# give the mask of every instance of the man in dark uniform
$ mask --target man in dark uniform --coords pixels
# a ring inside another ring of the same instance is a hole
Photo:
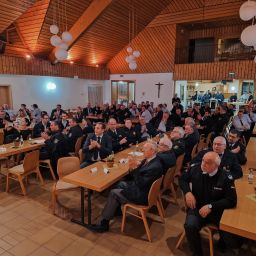
[[[185,146],[185,150],[184,163],[189,163],[187,162],[191,161],[191,154],[194,147],[199,141],[197,135],[196,135],[194,130],[194,126],[190,125],[185,125],[185,134],[184,138]]]
[[[75,152],[75,146],[76,142],[79,137],[83,136],[83,131],[79,124],[77,123],[77,119],[73,118],[72,118],[69,123],[70,127],[69,131],[67,133],[67,138],[66,136],[68,152]]]
[[[67,146],[64,134],[61,132],[59,124],[57,121],[52,121],[50,126],[51,132],[51,136],[50,136],[45,132],[41,133],[41,137],[45,139],[45,147],[43,147],[40,151],[40,158],[41,160],[50,159],[52,167],[54,171],[56,176],[58,176],[57,173],[57,162],[59,158],[67,156]]]
[[[83,168],[95,162],[105,158],[111,154],[112,152],[112,142],[110,137],[105,133],[104,134],[105,128],[105,124],[100,122],[98,122],[97,124],[96,122],[94,133],[90,133],[87,137],[85,142],[83,146],[83,152],[85,155],[84,161],[81,165],[80,167]]]
[[[127,108],[123,105],[121,105],[119,110],[118,111],[117,116],[119,123],[123,124],[125,119],[129,118],[131,115],[131,113],[128,108]]]
[[[225,171],[220,168],[220,158],[216,152],[208,152],[203,157],[201,165],[197,165],[188,171],[183,173],[179,180],[180,187],[184,194],[186,203],[188,209],[185,223],[184,225],[187,238],[194,256],[202,256],[203,254],[201,246],[200,229],[207,224],[213,224],[219,227],[220,220],[224,210],[235,207],[237,203],[237,197],[233,179],[230,179]],[[225,239],[225,233],[221,231],[221,239]]]
[[[170,137],[172,142],[172,149],[174,152],[176,156],[176,158],[181,155],[185,153],[185,143],[183,138],[185,133],[182,127],[175,127],[171,133]]]
[[[86,108],[83,109],[83,114],[84,118],[85,118],[90,115],[93,115],[94,113],[94,109],[92,108],[90,103],[88,103]]]
[[[152,122],[146,123],[146,122],[144,117],[140,117],[139,122],[135,127],[135,130],[138,135],[139,141],[140,142],[144,141],[151,137],[154,137],[156,135],[156,131],[151,123]]]
[[[163,168],[163,175],[164,173],[164,176],[168,169],[176,165],[176,157],[174,152],[172,149],[172,143],[170,139],[169,139],[167,135],[165,135],[161,138],[160,139],[158,145],[158,151],[157,156],[162,164]]]
[[[201,163],[202,160],[204,155],[208,152],[213,150],[215,152],[219,155],[221,159],[220,168],[225,169],[228,174],[231,178],[236,179],[240,178],[244,175],[243,174],[241,167],[238,162],[237,157],[227,149],[226,148],[226,140],[223,136],[219,136],[214,139],[213,144],[213,148],[211,149],[203,150],[199,152],[197,156],[193,159],[192,158],[191,164]]]
[[[99,225],[94,225],[90,228],[96,232],[107,232],[109,229],[109,222],[115,215],[117,210],[121,205],[129,202],[144,205],[148,205],[148,194],[150,189],[153,182],[162,176],[163,172],[161,163],[158,157],[156,157],[157,149],[157,143],[149,141],[151,142],[146,142],[143,146],[143,150],[145,159],[141,162],[140,162],[133,158],[129,159],[129,165],[130,175],[129,180],[121,182],[123,185],[111,190],[109,194],[107,202],[102,212],[102,219]]]
[[[49,120],[49,116],[47,114],[43,114],[41,118],[41,122],[38,123],[34,126],[33,131],[33,137],[36,138],[41,137],[41,133],[44,132],[49,132],[50,124]]]
[[[228,123],[230,118],[228,114],[227,115],[227,111],[226,107],[222,106],[220,106],[220,113],[214,116],[213,117],[213,126],[212,130],[213,130],[215,137],[221,135],[226,124],[227,125]]]
[[[174,126],[173,122],[170,119],[170,115],[168,111],[167,110],[163,112],[163,115],[161,119],[157,120],[156,121],[154,125],[154,127],[157,133],[164,133],[170,131]]]
[[[108,122],[108,127],[109,129],[107,131],[108,136],[112,139],[112,146],[113,150],[115,153],[122,150],[127,147],[127,142],[128,142],[126,137],[122,134],[120,129],[117,129],[117,123],[115,119],[114,118],[110,118]]]
[[[241,136],[240,132],[234,129],[235,130],[231,130],[228,135],[228,149],[236,156],[238,161],[240,165],[242,165],[246,164],[247,160],[246,155],[246,147],[240,142],[240,138]]]
[[[139,140],[138,135],[135,130],[132,126],[132,122],[131,119],[126,119],[125,122],[124,127],[120,128],[120,133],[121,133],[123,138],[126,138],[127,142],[128,143],[123,144],[123,148],[126,148],[130,146],[135,145],[138,140]]]
[[[60,122],[60,126],[61,130],[63,130],[67,128],[68,126],[69,128],[69,124],[68,117],[67,113],[63,112],[65,113],[62,113]]]

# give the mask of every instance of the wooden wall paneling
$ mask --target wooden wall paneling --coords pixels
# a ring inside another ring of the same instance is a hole
[[[109,79],[109,74],[108,70],[104,67],[100,68],[89,67],[76,65],[66,64],[51,65],[49,61],[45,60],[32,59],[28,60],[24,58],[20,58],[8,56],[0,55],[0,74],[29,75],[45,76],[72,77],[76,75],[80,78],[88,79],[107,80]]]
[[[179,64],[175,65],[174,76],[174,80],[215,80],[230,79],[229,72],[235,72],[235,79],[251,79],[256,80],[256,66],[254,62],[249,60],[245,60],[243,61],[238,61],[222,62],[210,63],[188,64]]]

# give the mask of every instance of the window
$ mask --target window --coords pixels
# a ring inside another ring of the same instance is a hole
[[[135,81],[111,81],[111,98],[112,102],[115,101],[119,104],[123,104],[127,106],[129,102],[134,101],[135,99]]]

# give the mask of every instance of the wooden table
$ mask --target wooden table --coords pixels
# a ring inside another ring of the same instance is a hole
[[[135,151],[135,146],[115,154],[115,163],[113,168],[108,168],[110,172],[106,175],[103,171],[103,168],[106,167],[106,163],[102,161],[97,162],[85,168],[79,170],[73,173],[66,176],[61,180],[75,185],[80,186],[81,194],[80,205],[81,203],[81,220],[76,220],[72,219],[71,221],[86,227],[90,229],[92,212],[91,207],[91,194],[93,190],[99,192],[101,192],[111,186],[122,178],[128,174],[128,164],[119,163],[119,160],[123,158],[127,158],[129,152]],[[88,204],[88,220],[86,225],[84,218],[84,193],[86,187],[88,191],[88,198],[87,196]],[[98,171],[94,173],[91,172],[91,168],[97,167]],[[138,157],[139,160],[143,157]]]
[[[220,229],[229,232],[249,239],[256,240],[256,219],[255,215],[256,209],[256,202],[249,198],[247,198],[247,194],[248,195],[254,194],[254,187],[256,187],[256,172],[254,176],[254,180],[253,184],[249,184],[247,178],[248,180],[248,168],[256,168],[256,138],[252,137],[249,142],[247,146],[247,158],[248,160],[245,166],[243,166],[244,176],[243,178],[235,181],[235,183],[238,199],[236,208],[232,209],[225,210],[222,216],[220,223]]]
[[[33,144],[32,145],[33,141],[30,141],[26,140],[22,146],[16,147],[14,148],[14,143],[4,144],[0,146],[1,148],[5,148],[7,150],[4,152],[0,151],[0,158],[4,157],[8,157],[14,155],[15,155],[26,152],[34,150],[39,149],[45,144],[41,143],[43,144]]]

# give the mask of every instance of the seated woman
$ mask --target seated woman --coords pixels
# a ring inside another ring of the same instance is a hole
[[[29,119],[25,118],[23,118],[20,120],[20,124],[17,126],[16,127],[20,134],[20,136],[22,136],[24,140],[27,140],[29,136],[30,135],[31,135],[30,123]]]

